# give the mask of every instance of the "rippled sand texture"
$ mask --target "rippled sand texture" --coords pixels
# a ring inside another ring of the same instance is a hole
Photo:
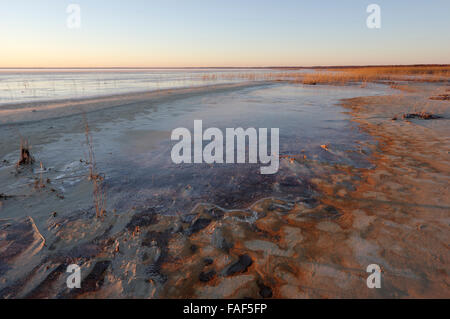
[[[64,199],[57,199],[51,194],[30,192],[27,198],[9,198],[1,202],[0,238],[4,239],[0,251],[0,295],[4,298],[24,297],[35,298],[137,297],[142,298],[355,298],[448,297],[449,231],[449,101],[429,100],[430,96],[443,89],[436,84],[415,84],[411,92],[351,87],[310,87],[277,85],[208,97],[179,100],[151,107],[166,110],[162,113],[154,111],[124,118],[119,111],[108,124],[94,124],[94,136],[103,143],[97,143],[99,167],[108,175],[106,184],[111,197],[109,211],[102,220],[94,218],[94,212],[85,204],[90,196],[89,183],[83,178],[63,188]],[[166,160],[171,146],[166,141],[167,128],[191,122],[200,114],[205,117],[207,126],[221,125],[274,127],[278,124],[285,129],[280,138],[281,152],[280,173],[271,177],[257,176],[258,167],[179,167]],[[43,153],[75,144],[83,135],[64,132],[58,140],[47,141],[36,147]],[[81,265],[83,277],[81,289],[71,290],[65,287],[66,268],[71,262]],[[381,289],[368,289],[366,267],[374,262],[383,269]],[[413,111],[416,106],[445,117],[438,120],[403,120],[401,114]],[[47,159],[55,167],[63,166],[71,155],[60,162]],[[9,165],[5,165],[0,174],[6,177]],[[112,158],[107,156],[110,152],[118,152]],[[27,234],[19,240],[18,232]],[[337,105],[341,98],[344,109]],[[226,112],[221,105],[231,107]],[[2,191],[12,189],[2,185]],[[14,190],[24,190],[18,184]]]

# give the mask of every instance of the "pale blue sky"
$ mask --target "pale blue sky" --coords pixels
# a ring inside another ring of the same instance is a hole
[[[450,63],[450,0],[387,0],[371,1],[349,0],[322,1],[214,0],[166,0],[162,1],[136,0],[123,1],[115,0],[16,0],[0,2],[0,32],[1,54],[0,67],[92,66],[256,66],[381,64]],[[66,6],[71,3],[78,3],[81,8],[81,29],[66,28]],[[381,29],[368,29],[366,25],[366,6],[374,2],[381,7]]]

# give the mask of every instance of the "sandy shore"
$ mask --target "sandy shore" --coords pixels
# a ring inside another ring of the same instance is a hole
[[[439,84],[417,83],[392,95],[358,97],[340,101],[359,128],[372,136],[378,143],[366,143],[360,152],[368,154],[372,166],[358,168],[351,165],[326,163],[305,156],[300,151],[281,158],[281,168],[303,178],[299,181],[285,180],[280,183],[295,190],[303,196],[288,198],[266,197],[238,209],[225,209],[217,204],[200,202],[188,213],[170,216],[157,214],[155,207],[139,208],[125,212],[110,212],[102,219],[96,219],[91,211],[80,210],[76,215],[49,214],[37,221],[31,216],[13,219],[1,219],[2,209],[0,205],[0,278],[0,297],[5,298],[23,297],[30,298],[245,298],[395,298],[450,297],[448,276],[450,231],[450,196],[448,187],[450,178],[449,102],[429,99],[449,89]],[[69,290],[65,285],[67,264],[78,263],[83,267],[82,289]],[[366,285],[366,266],[373,263],[381,265],[382,271],[382,289],[368,289]],[[438,120],[405,120],[402,114],[423,110],[441,115]],[[89,197],[88,181],[82,181],[75,191],[84,199]],[[102,98],[96,101],[85,102],[91,109],[111,105],[109,100]],[[25,210],[29,202],[23,199],[3,198],[0,203],[5,206],[16,200]],[[63,101],[53,104],[53,109],[65,110]],[[331,143],[323,152],[336,153],[336,147]],[[204,93],[209,89],[199,88],[184,93]],[[55,211],[69,204],[60,202]],[[36,224],[46,224],[46,229],[39,229]],[[143,102],[155,96],[142,96]],[[4,116],[16,116],[12,111]],[[27,121],[24,114],[20,121]],[[42,110],[43,115],[51,108]],[[80,203],[72,202],[74,208]]]

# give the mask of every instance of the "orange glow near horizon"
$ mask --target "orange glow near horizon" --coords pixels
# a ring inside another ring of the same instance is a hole
[[[21,50],[3,50],[0,68],[65,68],[69,67],[82,68],[91,68],[126,67],[149,68],[154,67],[158,68],[169,67],[174,68],[181,67],[261,67],[278,66],[282,67],[295,66],[347,65],[380,65],[403,64],[446,64],[447,60],[443,57],[432,61],[419,59],[398,57],[398,59],[372,59],[367,56],[358,59],[349,56],[333,57],[305,55],[297,58],[293,56],[287,56],[281,59],[275,59],[265,58],[263,54],[257,54],[253,57],[233,56],[216,57],[202,53],[193,53],[182,57],[175,54],[164,53],[148,55],[130,52],[124,52],[113,54],[107,50],[99,50],[82,52],[78,51],[69,54],[63,50],[46,49],[34,50],[29,48]]]

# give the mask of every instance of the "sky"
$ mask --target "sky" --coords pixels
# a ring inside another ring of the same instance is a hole
[[[0,5],[0,67],[239,67],[396,64],[450,63],[450,0],[422,0],[317,0],[313,1],[265,0],[29,0],[1,0]],[[377,3],[381,10],[381,28],[372,30],[366,26],[366,19],[371,14],[366,12],[367,5]],[[69,15],[65,10],[72,2],[80,6],[80,28],[68,28],[67,23]]]

